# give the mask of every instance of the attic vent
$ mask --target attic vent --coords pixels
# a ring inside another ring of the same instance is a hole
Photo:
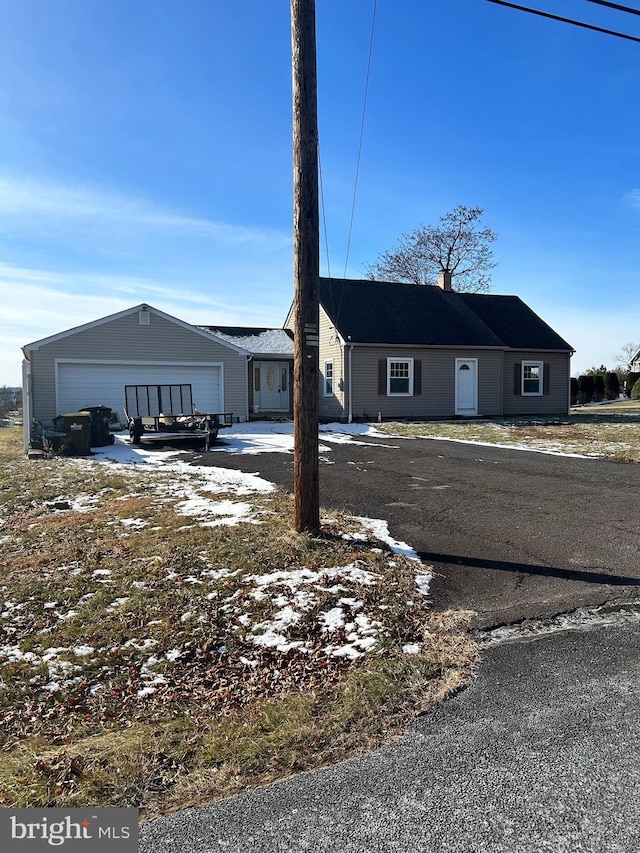
[[[144,326],[150,326],[150,314],[147,308],[144,308],[139,311],[139,325]]]

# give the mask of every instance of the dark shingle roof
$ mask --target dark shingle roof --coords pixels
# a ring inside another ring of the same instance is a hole
[[[364,280],[345,280],[320,278],[320,301],[329,318],[344,339],[356,343],[430,346],[499,347],[572,350],[571,346],[558,335],[517,297],[446,292],[436,286],[393,283]]]
[[[532,349],[574,350],[571,346],[535,313],[518,296],[467,294],[459,294],[459,296],[475,314],[479,317],[499,336],[506,346],[511,348]]]

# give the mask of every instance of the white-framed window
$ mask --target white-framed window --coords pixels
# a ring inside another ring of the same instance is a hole
[[[334,392],[334,364],[333,360],[326,360],[324,363],[324,397],[333,396]]]
[[[413,396],[413,382],[414,362],[413,358],[406,359],[398,358],[387,358],[387,396]]]
[[[544,363],[540,361],[523,361],[521,369],[521,392],[523,396],[543,396],[543,379]]]

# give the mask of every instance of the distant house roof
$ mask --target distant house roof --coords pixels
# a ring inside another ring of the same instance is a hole
[[[439,287],[363,280],[347,280],[320,278],[320,301],[330,320],[345,341],[360,344],[392,344],[396,345],[489,347],[572,351],[572,347],[555,332],[518,297],[512,296],[469,294],[443,290]]]
[[[285,329],[221,326],[200,326],[200,328],[213,334],[220,338],[236,345],[255,355],[269,355],[283,357],[293,357],[293,336],[291,332]]]
[[[631,356],[628,363],[628,366],[631,367],[637,362],[640,362],[640,348],[638,348]]]

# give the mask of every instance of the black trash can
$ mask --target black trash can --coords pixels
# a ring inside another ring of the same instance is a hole
[[[89,412],[85,411],[80,412],[64,414],[58,416],[55,421],[61,425],[66,436],[65,445],[67,452],[77,455],[89,455],[91,446],[91,416]]]
[[[114,443],[114,437],[110,431],[109,427],[110,417],[112,412],[112,408],[103,405],[82,407],[81,411],[89,413],[90,417],[90,447],[101,447]]]

